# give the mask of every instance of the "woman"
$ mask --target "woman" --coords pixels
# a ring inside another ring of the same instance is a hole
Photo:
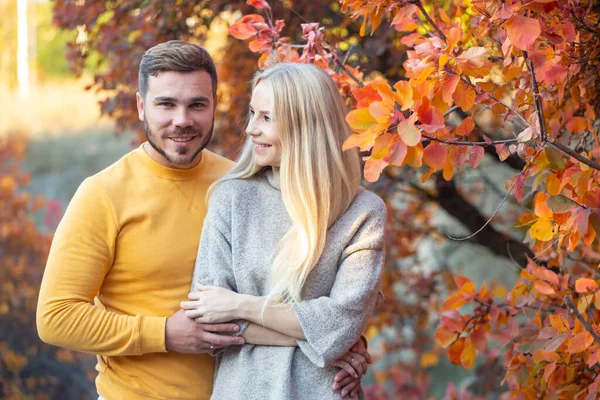
[[[213,392],[213,399],[339,399],[342,394],[332,390],[332,382],[339,369],[332,364],[346,353],[360,336],[375,305],[383,262],[383,233],[385,221],[385,205],[378,196],[361,188],[359,156],[356,151],[342,151],[342,144],[350,133],[345,117],[345,107],[331,78],[321,69],[309,64],[279,64],[257,74],[254,79],[249,122],[246,132],[249,138],[234,169],[214,186],[203,230],[193,281],[191,301],[181,303],[188,316],[206,324],[241,319],[241,331],[248,344],[225,348],[218,356]],[[351,352],[344,366],[358,364]],[[358,374],[350,368],[354,377]]]

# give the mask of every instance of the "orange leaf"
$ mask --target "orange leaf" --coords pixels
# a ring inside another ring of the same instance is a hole
[[[408,151],[407,145],[403,142],[398,140],[393,143],[390,146],[389,152],[390,156],[390,164],[397,166],[401,166],[406,158]]]
[[[556,369],[557,363],[558,362],[553,362],[549,364],[544,368],[544,372],[543,377],[544,381],[548,382],[548,380],[553,371]]]
[[[376,139],[377,135],[371,132],[366,132],[361,134],[354,134],[347,138],[342,147],[343,151],[356,147],[360,147],[360,151],[366,151],[372,148]]]
[[[346,120],[351,128],[357,132],[362,133],[376,125],[376,121],[374,117],[370,113],[368,108],[363,108],[361,109],[353,110],[346,115]]]
[[[373,182],[377,181],[381,173],[389,163],[381,159],[375,158],[371,156],[366,160],[364,167],[364,173],[365,179],[369,182]]]
[[[439,361],[438,355],[436,353],[430,352],[426,352],[428,353],[423,354],[420,361],[420,364],[422,368],[428,368],[437,365]]]
[[[370,114],[374,117],[378,124],[384,125],[388,124],[391,117],[391,108],[386,105],[382,102],[372,102],[368,108]]]
[[[532,275],[533,275],[541,279],[551,283],[557,286],[560,284],[559,279],[556,273],[546,268],[540,267],[538,267],[533,270]]]
[[[427,165],[436,170],[442,169],[445,165],[448,153],[446,147],[436,142],[432,142],[423,150],[423,160]]]
[[[461,363],[465,369],[470,369],[473,367],[475,359],[475,348],[470,337],[467,337],[465,340],[464,347],[460,359]]]
[[[447,77],[441,87],[443,101],[450,106],[452,103],[452,97],[455,91],[460,80],[459,75],[454,74]]]
[[[540,280],[536,280],[533,285],[534,288],[538,293],[546,295],[551,295],[555,293],[555,290],[549,284],[545,282]]]
[[[423,153],[423,147],[421,143],[420,143],[413,147],[408,147],[406,156],[405,160],[405,164],[409,165],[414,168],[418,168],[422,167]]]
[[[567,352],[572,354],[579,353],[584,351],[591,346],[594,340],[590,333],[586,331],[582,331],[574,336],[573,338],[569,339],[568,345]]]
[[[228,33],[237,39],[244,40],[248,39],[258,33],[258,29],[254,25],[254,23],[265,24],[264,18],[257,14],[251,14],[243,17],[235,23],[229,27]]]
[[[473,106],[476,96],[476,91],[470,86],[462,82],[461,81],[459,85],[456,89],[453,95],[453,99],[456,105],[465,111],[467,111]]]
[[[458,288],[461,289],[465,284],[469,283],[473,283],[474,282],[470,279],[462,275],[455,275],[454,274],[453,279]]]
[[[510,42],[516,47],[522,50],[529,50],[535,41],[541,34],[541,26],[539,20],[519,15],[515,15],[508,20],[507,20],[505,25]]]
[[[455,341],[458,335],[457,333],[453,332],[450,331],[442,327],[439,327],[434,334],[434,337],[437,343],[440,347],[445,348],[447,347]]]
[[[505,144],[497,144],[496,146],[495,144],[496,151],[501,162],[505,160],[510,156],[510,152],[506,146]]]
[[[456,365],[460,365],[461,363],[461,358],[465,345],[465,338],[459,338],[449,347],[448,352],[448,357],[451,362]]]
[[[560,360],[560,356],[555,352],[545,351],[538,349],[535,353],[533,357],[534,364],[535,363],[539,363],[543,361],[549,362],[558,361]]]
[[[575,284],[576,291],[579,293],[582,293],[595,291],[595,290],[599,288],[597,282],[591,279],[587,278],[578,278]]]
[[[467,136],[472,132],[475,127],[475,124],[471,116],[468,116],[468,117],[464,119],[460,125],[456,128],[455,133],[458,135],[463,136]]]
[[[566,126],[568,130],[574,133],[579,133],[585,131],[587,128],[587,123],[585,119],[581,117],[573,117],[567,121],[567,122]]]
[[[266,41],[256,39],[249,42],[248,46],[251,51],[257,53],[266,53],[271,51],[273,47],[272,43],[270,40]]]
[[[482,47],[472,47],[460,54],[456,59],[457,65],[461,65],[464,69],[468,70],[477,69],[483,67],[489,56],[487,50]]]
[[[557,332],[561,333],[565,331],[570,331],[570,330],[563,316],[558,314],[554,314],[549,316],[549,320],[551,325]]]
[[[271,9],[270,5],[264,0],[247,0],[247,4],[252,6],[258,9]]]
[[[413,106],[414,104],[412,87],[409,82],[403,81],[398,81],[394,86],[395,91],[394,95],[396,102],[402,106],[401,110],[406,110]]]
[[[442,304],[441,309],[443,311],[451,310],[452,309],[457,310],[465,304],[468,300],[465,299],[462,292],[461,294],[460,292],[449,296]]]
[[[406,145],[411,147],[416,145],[420,142],[421,138],[421,133],[419,129],[415,127],[414,122],[408,120],[401,121],[398,125],[397,130],[398,134],[402,140]]]

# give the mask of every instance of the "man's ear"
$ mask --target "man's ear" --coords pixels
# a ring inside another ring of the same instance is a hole
[[[144,119],[144,103],[142,97],[139,92],[136,92],[136,101],[138,113],[138,117],[143,123]]]

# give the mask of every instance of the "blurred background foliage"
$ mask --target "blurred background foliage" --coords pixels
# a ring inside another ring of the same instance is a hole
[[[172,0],[96,1],[28,1],[28,30],[36,45],[29,46],[31,92],[20,96],[17,79],[17,0],[0,0],[0,204],[0,399],[77,399],[94,397],[94,357],[47,346],[39,341],[35,328],[35,303],[51,235],[75,189],[84,178],[113,163],[141,139],[141,128],[134,109],[138,63],[144,51],[156,43],[175,38],[201,43],[211,51],[218,65],[220,81],[218,119],[212,150],[234,158],[241,140],[250,82],[259,55],[250,52],[244,42],[227,37],[227,25],[251,9],[242,1],[176,1]],[[444,396],[448,383],[493,397],[500,382],[498,364],[480,364],[472,373],[451,367],[431,338],[439,321],[438,308],[454,285],[451,275],[459,271],[478,282],[496,280],[500,287],[513,284],[519,274],[511,260],[495,247],[495,241],[520,243],[525,231],[511,228],[521,206],[509,203],[499,219],[474,242],[448,242],[446,234],[463,235],[482,225],[506,192],[501,184],[516,172],[509,163],[499,164],[496,157],[486,157],[477,171],[467,171],[442,187],[443,201],[426,196],[423,191],[397,184],[392,177],[384,177],[369,187],[382,195],[390,207],[389,253],[385,278],[386,302],[367,333],[375,363],[363,381],[371,398],[424,398]],[[338,1],[285,1],[273,1],[273,15],[286,21],[286,35],[300,42],[298,25],[307,21],[321,21],[326,28],[327,41],[350,53],[346,63],[361,66],[364,74],[382,72],[391,81],[401,80],[406,56],[399,32],[390,27],[382,27],[371,36],[359,37],[360,23],[341,13]],[[433,0],[431,6],[443,8],[452,0]]]

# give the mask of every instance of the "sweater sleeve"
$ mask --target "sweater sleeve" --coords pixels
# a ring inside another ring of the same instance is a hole
[[[196,285],[209,285],[221,287],[238,293],[233,267],[231,241],[231,194],[224,189],[229,186],[222,183],[215,188],[210,200],[208,212],[204,222],[193,275],[191,291],[195,291]],[[240,331],[230,334],[234,336],[241,336],[248,325],[248,321],[242,320],[234,320],[240,327]]]
[[[51,247],[39,294],[36,318],[39,337],[46,343],[79,351],[108,356],[135,355],[156,352],[165,352],[165,330],[166,318],[140,315],[132,316],[118,314],[93,305],[93,300],[100,290],[105,276],[109,272],[114,259],[116,238],[119,232],[114,213],[105,190],[92,178],[88,178],[81,184],[70,203],[56,231]]]
[[[376,303],[384,261],[383,238],[385,222],[385,206],[382,201],[380,207],[365,219],[341,255],[336,278],[329,295],[296,303],[294,309],[304,333],[306,340],[299,340],[298,345],[307,357],[320,368],[329,365],[351,348],[364,330]]]

